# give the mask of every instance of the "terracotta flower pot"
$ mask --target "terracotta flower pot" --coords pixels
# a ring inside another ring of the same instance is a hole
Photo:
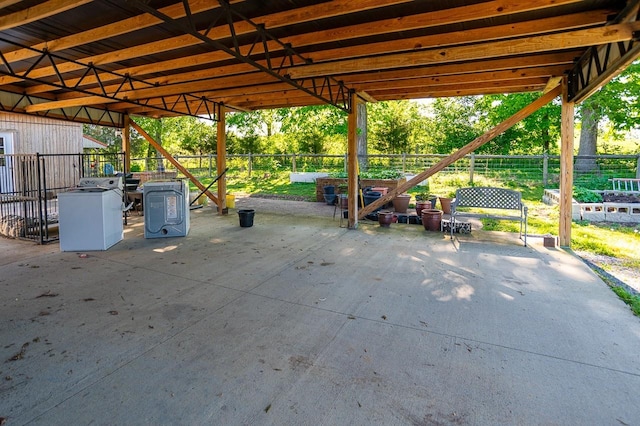
[[[417,200],[415,210],[416,208],[416,213],[418,216],[422,216],[421,215],[422,210],[427,209],[431,209],[432,207],[431,202],[429,201],[418,201]]]
[[[442,210],[444,214],[451,214],[451,203],[453,199],[452,198],[444,197],[439,197],[440,205]]]
[[[378,220],[381,227],[389,227],[391,223],[393,223],[397,221],[397,216],[395,216],[393,212],[389,211],[379,211],[378,214]]]
[[[393,199],[393,203],[394,211],[400,213],[406,213],[408,208],[408,207],[411,197],[409,194],[399,194]]]
[[[442,216],[443,212],[441,210],[433,209],[424,209],[422,212],[422,222],[425,230],[432,231],[441,231],[441,224]]]

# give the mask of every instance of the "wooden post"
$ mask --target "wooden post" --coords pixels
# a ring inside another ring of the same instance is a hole
[[[131,119],[130,125],[142,136],[165,158],[171,163],[202,191],[214,203],[218,204],[217,198],[201,183],[181,164],[172,156],[142,128]]]
[[[566,75],[562,82],[562,101],[561,124],[561,148],[560,171],[560,192],[559,215],[559,245],[562,247],[570,247],[571,243],[572,203],[573,171],[574,128],[574,103],[568,101],[568,79]]]
[[[131,172],[131,157],[130,134],[130,118],[128,114],[124,114],[124,119],[122,131],[122,149],[124,153],[124,168],[125,172]]]
[[[221,105],[217,125],[217,143],[216,170],[218,176],[225,171],[226,167],[226,113],[224,105]],[[221,215],[225,215],[229,213],[226,205],[226,194],[227,190],[226,181],[226,176],[222,176],[217,180],[218,214]]]
[[[474,180],[475,162],[475,154],[473,151],[470,155],[470,164],[469,177],[469,181],[472,185]]]
[[[417,175],[410,180],[368,205],[359,211],[359,218],[362,218],[393,199],[396,195],[404,192],[436,173],[442,170],[451,164],[469,154],[484,144],[488,142],[545,105],[561,94],[561,86],[557,87],[545,93],[539,98],[523,108],[512,116],[488,131],[454,153],[438,162],[433,166]]]
[[[358,193],[359,189],[358,174],[358,148],[357,144],[358,110],[358,105],[359,99],[353,91],[350,95],[351,110],[348,116],[348,133],[347,156],[347,173],[348,195],[348,227],[352,229],[357,228],[358,222]]]

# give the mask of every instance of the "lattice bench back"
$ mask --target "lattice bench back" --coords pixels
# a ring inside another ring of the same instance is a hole
[[[456,198],[455,203],[456,207],[467,207],[490,208],[518,210],[522,209],[521,193],[513,190],[489,187],[470,187],[468,188],[461,188],[456,191]]]

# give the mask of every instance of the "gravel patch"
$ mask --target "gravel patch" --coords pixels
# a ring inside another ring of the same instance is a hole
[[[624,265],[622,260],[617,258],[603,255],[599,255],[582,251],[575,251],[576,255],[583,259],[590,267],[600,274],[603,275],[616,285],[628,288],[631,293],[640,294],[640,268],[635,268]]]

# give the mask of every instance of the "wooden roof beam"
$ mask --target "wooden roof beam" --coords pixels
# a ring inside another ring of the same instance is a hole
[[[351,87],[356,90],[366,88],[370,92],[377,90],[385,90],[394,89],[398,90],[412,88],[421,88],[426,86],[435,87],[443,85],[462,84],[481,82],[506,81],[515,81],[536,78],[543,78],[547,79],[552,76],[561,76],[566,69],[566,66],[555,66],[553,67],[546,67],[486,72],[430,77],[385,81],[363,84],[353,84]]]
[[[33,6],[4,16],[0,16],[0,31],[5,31],[21,25],[23,25],[49,17],[88,3],[92,0],[50,0]]]
[[[288,43],[293,43],[297,47],[311,45],[321,42],[331,42],[411,30],[427,28],[476,20],[491,18],[564,5],[579,2],[575,0],[531,0],[524,2],[517,2],[502,0],[494,0],[470,5],[443,9],[425,13],[388,19],[369,23],[353,25],[334,29],[330,29],[315,33],[309,33],[284,39]]]
[[[48,41],[30,46],[32,49],[39,50],[46,49],[51,52],[59,51],[76,47],[93,42],[104,40],[131,32],[136,31],[159,24],[160,20],[148,14],[141,14],[134,17],[125,19],[109,24],[57,39]],[[220,7],[217,2],[208,0],[190,0],[190,6],[192,13],[197,13],[215,9]],[[8,63],[23,60],[38,56],[31,49],[20,49],[4,54]],[[184,9],[180,3],[161,8],[160,10],[167,15],[177,19],[185,16]],[[245,0],[229,0],[231,4],[239,3]],[[83,1],[86,3],[91,0]]]
[[[513,57],[487,60],[475,62],[468,62],[449,64],[439,64],[417,68],[404,68],[396,70],[367,72],[340,76],[340,78],[351,86],[368,82],[399,80],[410,78],[429,77],[465,74],[479,72],[491,72],[509,70],[519,70],[534,67],[540,67],[572,64],[581,51],[558,52],[549,54],[539,54],[521,57]]]
[[[350,13],[407,2],[407,0],[333,0],[330,9],[324,4],[289,10],[259,18],[258,22],[269,28],[274,28]],[[33,49],[55,51],[69,48],[119,35],[158,24],[160,20],[146,13],[138,16],[60,39],[32,46]],[[181,35],[107,53],[83,58],[83,62],[98,65],[126,60],[173,50],[200,44],[202,41],[190,35]],[[5,58],[9,63],[38,56],[31,49],[22,49],[5,54]],[[189,5],[193,14],[210,10],[215,2],[207,0],[200,0]],[[223,25],[208,31],[207,36],[214,39],[222,39],[230,36],[228,27]],[[184,16],[184,8],[177,5],[173,5],[159,10],[168,16],[176,19]],[[229,55],[216,53],[195,60],[194,65],[228,59]],[[238,22],[233,25],[236,35],[250,34],[256,29],[245,22]],[[49,66],[35,71],[34,75],[41,77],[55,75],[55,70]],[[82,69],[72,64],[65,64],[59,68],[61,72],[70,72]],[[135,70],[120,70],[134,76],[144,70],[142,66]],[[0,79],[0,85],[15,81]],[[166,61],[166,63],[174,63],[180,68],[180,61]],[[240,0],[233,0],[231,4],[240,2]]]
[[[508,40],[445,48],[427,49],[423,51],[398,54],[393,54],[361,59],[351,59],[288,68],[289,75],[294,79],[306,78],[312,76],[337,75],[350,73],[389,69],[404,67],[423,66],[461,61],[479,60],[507,56],[532,54],[547,51],[590,47],[594,42],[603,43],[611,43],[633,39],[633,33],[640,30],[640,21],[597,28],[580,30],[539,36],[527,37],[517,40]]]
[[[370,90],[369,93],[373,96],[379,99],[387,98],[394,95],[404,99],[408,96],[416,98],[423,97],[422,94],[432,94],[440,92],[445,92],[450,93],[458,91],[470,91],[474,90],[481,93],[485,90],[490,89],[495,89],[502,90],[506,93],[516,91],[523,87],[528,89],[524,91],[537,90],[542,90],[548,82],[547,78],[538,77],[534,78],[511,81],[512,80],[483,81],[443,85],[435,87],[426,86],[425,90],[401,89],[377,90]]]
[[[282,41],[298,47],[352,38],[357,34],[365,35],[369,32],[394,32],[460,22],[461,16],[471,19],[486,19],[498,14],[515,13],[544,7],[557,6],[557,2],[546,0],[537,0],[523,4],[506,6],[504,1],[493,1],[477,5],[454,8],[397,19],[348,27],[339,31],[322,31],[283,38]],[[370,46],[332,50],[328,54],[317,52],[311,55],[315,62],[343,57],[338,55],[362,56],[374,54],[385,46],[395,45],[394,50],[409,50],[419,46],[444,45],[449,44],[462,34],[465,42],[486,40],[488,35],[486,29],[436,35],[403,41],[380,43]],[[543,31],[554,31],[602,22],[605,11],[598,11],[567,17],[551,18],[544,20],[501,26],[491,38],[515,36],[519,34],[529,34],[535,27]],[[122,50],[84,58],[82,62],[98,65],[119,61],[176,49],[201,43],[191,35],[184,35]],[[118,73],[136,76],[146,73],[162,72],[183,67],[187,64],[198,65],[226,60],[230,57],[225,52],[212,52],[206,54],[124,69],[120,69]],[[30,73],[35,79],[54,75],[56,71],[51,67],[43,67]],[[217,27],[207,35],[211,38],[220,39],[229,36],[227,27]],[[82,68],[75,64],[63,64],[58,67],[60,72],[72,72]],[[365,7],[355,1],[350,10],[342,6],[343,10],[359,11]],[[289,24],[297,23],[292,16],[276,16]],[[275,17],[271,16],[259,21],[272,22],[272,27],[277,28]],[[13,82],[9,77],[0,77],[0,85]],[[241,25],[235,32],[242,34],[250,30]],[[263,53],[262,46],[257,46],[252,53],[257,54]],[[316,19],[325,15],[315,7]],[[268,43],[270,49],[279,49],[277,43]],[[95,80],[94,76],[84,79],[88,84]],[[9,54],[7,60],[16,60]],[[569,3],[576,0],[562,0]]]
[[[392,52],[403,52],[418,51],[424,48],[436,46],[441,48],[450,45],[472,43],[527,36],[552,32],[573,30],[587,27],[600,26],[606,23],[612,10],[596,10],[587,12],[535,20],[525,21],[495,26],[488,28],[480,28],[408,38],[390,41],[371,43],[364,45],[351,46],[314,52],[308,55],[317,63],[348,57],[350,58],[370,56]]]

